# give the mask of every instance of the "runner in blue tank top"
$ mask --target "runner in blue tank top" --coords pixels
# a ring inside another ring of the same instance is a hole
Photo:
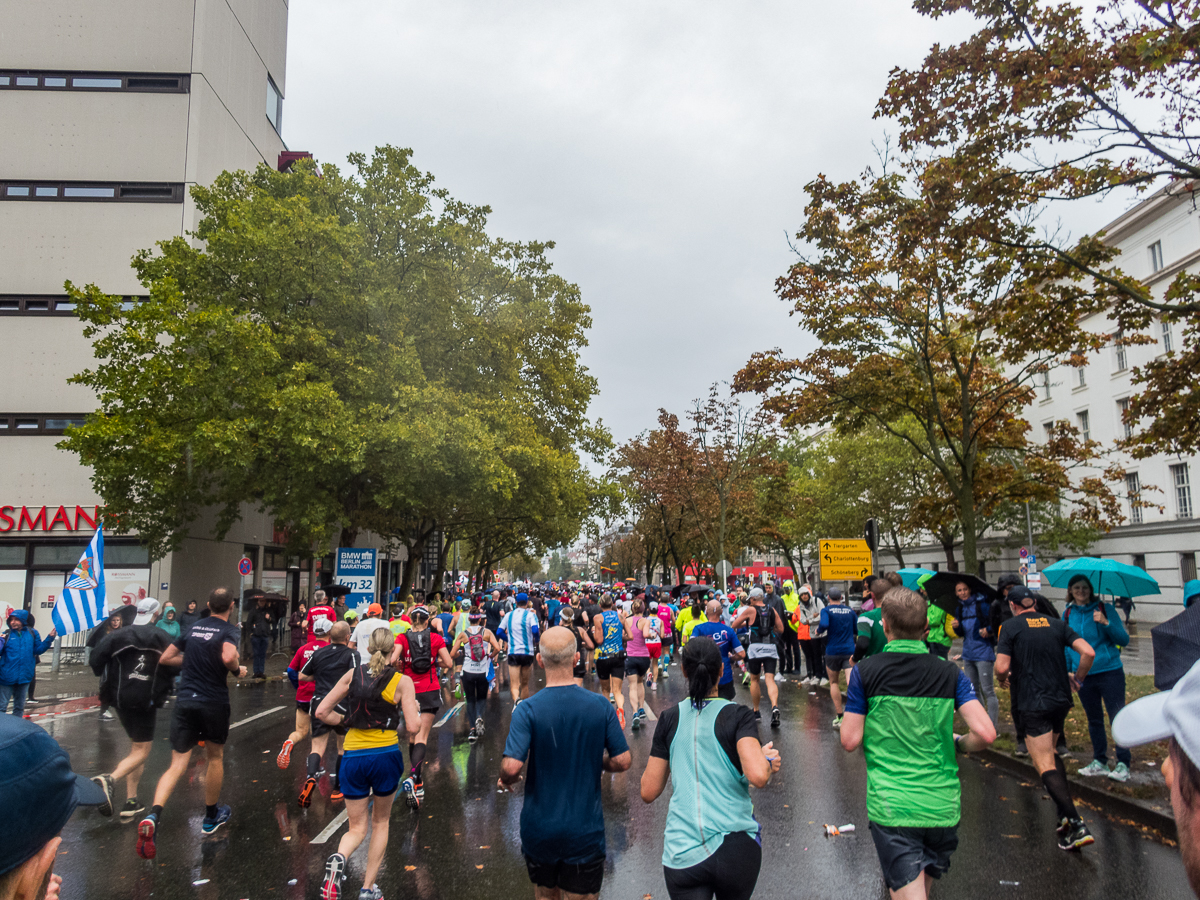
[[[601,684],[601,693],[608,692],[611,700],[616,704],[617,714],[621,727],[625,728],[624,700],[622,687],[625,665],[624,634],[624,618],[620,611],[615,609],[612,595],[607,593],[600,600],[601,615],[595,618],[593,629],[593,638],[599,649],[596,665]]]

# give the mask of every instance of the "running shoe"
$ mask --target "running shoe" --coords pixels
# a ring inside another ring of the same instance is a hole
[[[402,782],[401,788],[406,804],[411,810],[415,811],[419,810],[420,802],[416,792],[415,782],[411,776]]]
[[[661,672],[661,679],[667,679],[669,674],[668,669],[664,667]]]
[[[92,777],[91,780],[99,786],[103,793],[105,798],[103,802],[97,806],[97,811],[102,815],[109,818],[113,812],[112,798],[114,790],[114,782],[110,775],[105,774]]]
[[[210,835],[214,833],[223,825],[229,821],[232,811],[230,806],[222,804],[217,806],[217,814],[213,817],[206,816],[202,823],[202,833],[206,835]]]
[[[339,802],[344,800],[344,795],[340,788],[339,780],[336,775],[330,778],[331,794],[330,792],[329,799],[333,802]]]
[[[279,769],[286,770],[290,763],[290,758],[293,747],[293,742],[289,739],[283,743],[282,748],[277,757],[277,765]]]
[[[755,709],[754,716],[756,722],[761,722],[762,718],[761,711]]]
[[[1070,751],[1068,746],[1065,740],[1065,736],[1060,736],[1056,744],[1055,753],[1061,756],[1069,755]]]
[[[453,696],[457,699],[464,699],[464,692],[463,687],[461,683],[455,685]],[[367,888],[363,888],[364,891],[368,890]]]
[[[615,697],[614,693],[610,692],[609,697],[610,703],[614,703],[615,705]]]
[[[1018,741],[1014,752],[1014,756],[1023,758],[1029,756],[1025,741]]]
[[[1077,771],[1077,776],[1086,777],[1107,776],[1110,774],[1107,766],[1099,761],[1094,759],[1091,763]]]
[[[838,715],[833,719],[832,726],[838,729],[842,726],[843,717],[842,715]]]
[[[619,723],[621,728],[624,729],[626,725],[626,721],[625,714],[623,709],[618,709],[617,712]]]
[[[639,729],[641,725],[641,720],[637,713],[635,713],[632,718],[631,723],[631,730],[635,731]]]
[[[1071,828],[1071,821],[1066,817],[1062,817],[1056,829],[1056,833],[1060,838],[1066,834]]]
[[[1126,782],[1130,776],[1130,770],[1126,764],[1118,762],[1112,771],[1108,775],[1109,779],[1120,782]]]
[[[414,783],[414,794],[419,804],[423,804],[425,797],[425,793],[422,780]]]
[[[376,885],[369,887],[364,886],[360,889],[359,900],[383,900],[383,895],[381,889]]]
[[[341,900],[342,892],[342,883],[345,877],[346,859],[342,854],[336,852],[327,859],[324,879],[322,884],[321,893],[322,900]]]
[[[120,811],[119,818],[122,823],[127,823],[134,820],[138,816],[145,811],[144,805],[136,798],[129,798]]]
[[[112,720],[114,717],[114,715],[110,709],[107,709],[100,714],[100,718],[104,720]]]
[[[658,688],[657,682],[652,682],[650,685],[650,690],[653,691],[657,692]]]
[[[1077,819],[1069,823],[1069,830],[1058,839],[1058,848],[1065,851],[1078,850],[1096,841],[1082,820]]]
[[[743,686],[748,686],[750,682],[751,677],[749,672],[745,672],[743,676],[742,681]]]
[[[477,737],[482,737],[484,733],[484,721],[481,716],[476,718],[474,729],[476,733]]]
[[[478,737],[476,730],[473,726],[469,732],[467,738],[469,743],[474,743],[477,741]]]
[[[826,676],[826,678],[820,678],[819,686],[824,687],[829,686],[829,680]]]
[[[140,821],[138,827],[138,836],[136,850],[139,857],[149,860],[156,857],[156,847],[155,836],[157,824],[157,816],[152,812]]]
[[[772,728],[776,728],[780,727],[781,721],[781,713],[779,707],[772,707],[770,724]]]
[[[781,673],[775,673],[774,679],[776,683],[781,683],[786,680],[785,675]]]
[[[318,781],[316,777],[309,776],[306,780],[299,795],[298,800],[299,805],[303,808],[308,808],[311,804],[311,799],[312,795],[316,789]]]

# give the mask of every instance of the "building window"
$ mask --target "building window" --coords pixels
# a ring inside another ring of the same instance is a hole
[[[40,183],[23,181],[0,181],[0,200],[31,201],[106,202],[149,202],[182,203],[184,198],[184,185],[180,183],[85,183],[76,182]]]
[[[51,72],[0,70],[0,89],[102,92],[142,92],[187,93],[190,88],[190,74],[98,72]]]
[[[1126,418],[1129,408],[1129,398],[1123,398],[1116,401],[1118,413],[1118,426],[1125,440],[1132,438],[1132,426]]]
[[[1132,554],[1132,565],[1145,571],[1146,571],[1146,558],[1145,554]]]
[[[0,435],[63,435],[67,428],[84,425],[87,413],[53,413],[49,414],[27,413],[0,413]]]
[[[1044,422],[1043,425],[1046,441],[1048,442],[1052,440],[1054,436],[1054,421]]]
[[[1046,370],[1042,375],[1041,379],[1042,399],[1047,401],[1051,399],[1051,381],[1050,372]]]
[[[1192,519],[1192,502],[1189,477],[1188,464],[1183,463],[1170,466],[1170,470],[1175,491],[1177,510],[1177,519]]]
[[[1161,320],[1161,331],[1163,350],[1164,353],[1171,353],[1173,349],[1173,345],[1171,325],[1170,321]]]
[[[272,78],[268,74],[266,98],[266,115],[276,132],[281,134],[281,126],[283,97]]]
[[[1197,578],[1196,558],[1194,552],[1186,552],[1180,554],[1180,570],[1183,582],[1186,582]]]
[[[1156,273],[1164,268],[1161,241],[1156,241],[1147,248],[1151,267],[1151,272]]]
[[[1086,387],[1086,366],[1079,366],[1076,371],[1077,383],[1077,387]]]
[[[60,316],[74,316],[75,302],[67,295],[18,295],[0,294],[0,318],[17,315],[49,317]],[[148,301],[147,296],[128,296],[121,299],[121,308],[125,310],[132,309],[136,303]]]
[[[1090,418],[1088,409],[1077,412],[1077,423],[1081,440],[1086,442],[1091,440],[1090,431]]]
[[[1143,523],[1143,511],[1139,503],[1140,497],[1140,479],[1138,473],[1125,473],[1125,482],[1127,497],[1130,507],[1130,523],[1136,525]]]
[[[1114,355],[1116,370],[1118,372],[1124,371],[1128,368],[1127,357],[1127,348],[1123,342],[1123,331],[1118,331],[1114,345]]]

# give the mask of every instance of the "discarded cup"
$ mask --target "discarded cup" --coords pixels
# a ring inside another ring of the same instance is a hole
[[[856,830],[854,824],[849,824],[841,826],[836,826],[825,824],[825,831],[828,836],[836,836],[841,834],[852,833]]]

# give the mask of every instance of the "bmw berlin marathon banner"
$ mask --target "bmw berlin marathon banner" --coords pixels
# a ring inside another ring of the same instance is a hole
[[[335,566],[335,582],[350,588],[351,592],[346,599],[347,608],[363,609],[375,600],[376,582],[376,566],[377,550],[369,548],[338,548]]]
[[[67,578],[61,599],[53,606],[52,621],[59,636],[91,630],[106,618],[105,585],[105,575],[103,563],[103,533],[99,526],[95,534],[75,568]]]

